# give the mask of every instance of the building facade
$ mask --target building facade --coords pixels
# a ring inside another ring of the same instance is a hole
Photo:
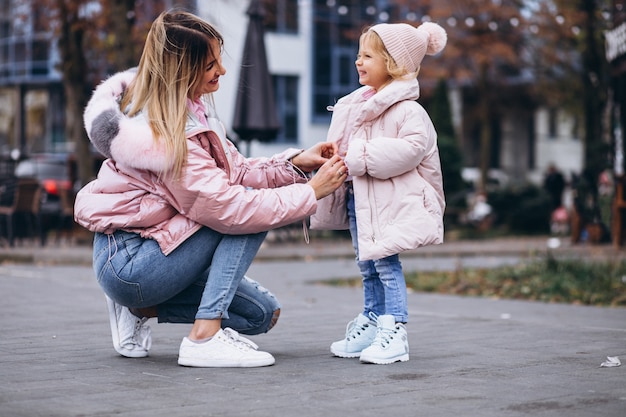
[[[53,34],[48,30],[46,10],[30,2],[10,0],[0,0],[0,154],[4,156],[14,152],[25,153],[61,150],[64,146],[63,99],[61,76],[55,67],[59,60]]]
[[[418,23],[419,15],[408,8],[387,0],[262,0],[268,15],[265,39],[269,69],[272,75],[281,128],[275,140],[267,143],[253,141],[247,148],[251,156],[269,155],[290,146],[305,148],[325,139],[330,117],[327,107],[359,85],[354,65],[360,31],[364,26],[385,21],[412,20]],[[72,146],[65,141],[64,131],[63,98],[59,73],[54,69],[58,58],[53,34],[45,32],[40,9],[23,0],[0,0],[0,154],[5,155],[17,149],[24,153],[72,151]],[[559,109],[542,109],[522,105],[503,112],[496,131],[492,165],[513,181],[539,181],[548,164],[555,164],[566,172],[579,172],[582,165],[582,148],[577,121]],[[242,55],[248,20],[247,11],[251,0],[212,0],[196,2],[194,11],[218,28],[225,38],[223,62],[228,72],[220,81],[221,86],[215,97],[218,113],[233,141],[238,139],[232,128]],[[452,88],[450,95],[453,111],[453,121],[461,137],[460,142],[463,153],[469,156],[477,154],[477,141],[472,138],[473,132],[465,127],[462,91]],[[170,7],[177,2],[165,1],[159,6]]]
[[[290,127],[290,134],[273,144],[251,143],[251,155],[268,155],[289,145],[307,147],[325,138],[330,116],[325,108],[359,85],[354,65],[358,44],[357,40],[362,27],[382,21],[417,19],[407,8],[390,7],[390,1],[335,1],[331,0],[311,1],[286,0],[270,1],[266,5],[290,10],[289,19],[296,19],[297,24],[291,24],[289,31],[269,30],[266,34],[265,42],[270,70],[280,86],[276,95],[281,111],[290,110],[291,123],[282,124]],[[581,141],[579,121],[561,109],[535,108],[521,103],[504,111],[495,133],[492,166],[511,182],[528,181],[539,184],[547,167],[553,163],[566,173],[580,173],[583,161],[583,146]],[[233,118],[240,60],[246,31],[248,0],[218,0],[205,5],[199,3],[197,12],[221,30],[225,38],[224,62],[229,72],[221,81],[221,86],[216,98],[221,118],[228,128]],[[471,139],[472,131],[463,127],[463,92],[453,88],[449,94],[453,112],[453,122],[461,136],[461,145],[465,154],[479,154],[476,141]]]

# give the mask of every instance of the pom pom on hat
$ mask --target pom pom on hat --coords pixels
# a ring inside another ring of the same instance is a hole
[[[381,39],[387,50],[398,66],[402,67],[411,72],[417,72],[425,55],[435,55],[443,50],[447,42],[447,35],[444,29],[438,24],[431,22],[425,22],[416,28],[406,23],[390,24],[380,24],[373,26],[370,30],[376,32]]]
[[[447,41],[447,34],[445,30],[439,25],[435,23],[431,22],[425,22],[416,29],[426,31],[429,35],[426,53],[428,55],[433,55],[437,54],[443,50],[446,45]]]

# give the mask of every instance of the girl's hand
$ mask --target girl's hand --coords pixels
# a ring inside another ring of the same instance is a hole
[[[345,164],[339,155],[335,154],[321,166],[317,172],[308,183],[315,191],[316,199],[320,199],[330,194],[338,188],[345,180],[348,174]]]
[[[291,160],[294,165],[304,172],[310,172],[319,168],[333,156],[337,153],[337,145],[333,142],[320,142],[296,156]]]

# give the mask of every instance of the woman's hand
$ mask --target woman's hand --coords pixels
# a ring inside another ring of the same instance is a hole
[[[348,174],[347,168],[343,160],[339,156],[338,154],[335,154],[321,166],[317,172],[308,183],[315,191],[316,199],[318,200],[330,194],[338,188],[345,180]]]
[[[337,153],[337,145],[333,142],[320,142],[292,158],[291,162],[302,171],[307,173],[317,169],[321,166]]]

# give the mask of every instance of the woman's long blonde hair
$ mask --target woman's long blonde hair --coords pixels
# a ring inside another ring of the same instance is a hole
[[[176,177],[180,174],[187,159],[187,143],[185,133],[185,127],[187,119],[187,98],[195,99],[192,94],[197,91],[205,72],[205,66],[207,62],[216,58],[212,56],[212,42],[218,41],[220,52],[223,46],[223,38],[219,32],[208,23],[190,13],[179,11],[161,13],[153,23],[147,37],[136,77],[125,93],[120,104],[122,111],[128,110],[128,116],[134,116],[142,112],[151,128],[155,141],[163,141],[167,155],[171,158],[172,163],[163,174],[171,174]]]

